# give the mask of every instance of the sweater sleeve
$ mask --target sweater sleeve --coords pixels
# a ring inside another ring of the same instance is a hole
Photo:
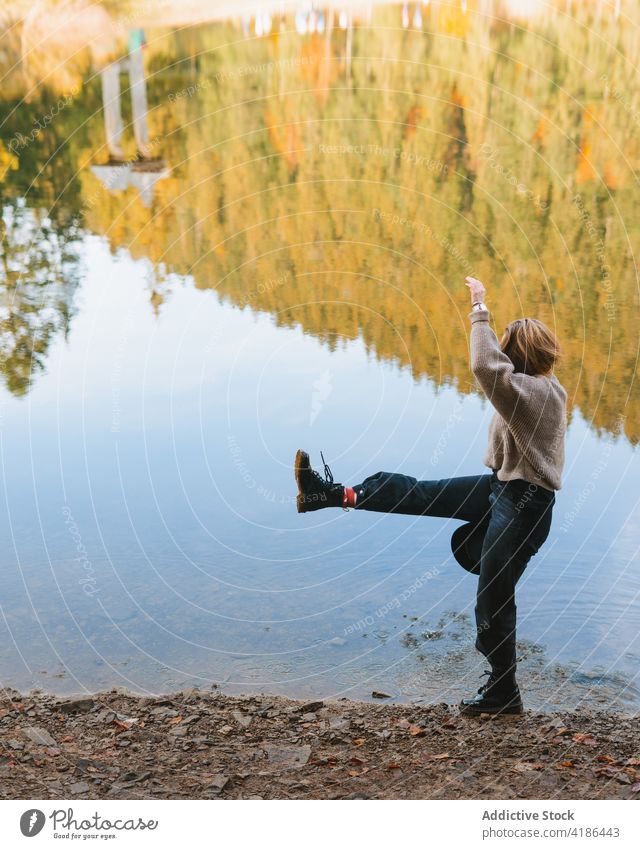
[[[516,373],[513,363],[507,355],[502,352],[498,338],[490,326],[488,310],[479,310],[470,312],[469,317],[472,323],[470,348],[471,356],[471,370],[493,406],[506,421],[510,421],[518,404],[526,403],[530,399],[532,388],[532,378],[522,373]]]

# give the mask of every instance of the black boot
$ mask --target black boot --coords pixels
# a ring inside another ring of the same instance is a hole
[[[494,714],[523,714],[523,705],[519,689],[513,672],[505,672],[493,671],[484,673],[490,675],[487,683],[482,686],[475,697],[462,700],[460,704],[460,712],[465,715],[479,715],[483,713]]]
[[[302,513],[330,507],[343,507],[344,489],[342,484],[334,483],[333,476],[321,453],[324,466],[324,478],[310,466],[309,454],[302,450],[298,450],[295,459],[295,478],[298,486],[297,505],[297,512]]]

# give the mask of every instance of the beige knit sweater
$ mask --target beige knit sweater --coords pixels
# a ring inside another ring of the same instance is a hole
[[[486,465],[497,471],[498,479],[502,481],[521,479],[554,491],[561,488],[561,478],[564,462],[564,446],[566,426],[566,392],[555,377],[533,376],[515,372],[513,363],[502,351],[498,340],[489,323],[489,312],[485,309],[470,312],[471,326],[471,370],[496,411],[490,423],[488,447],[484,459]]]

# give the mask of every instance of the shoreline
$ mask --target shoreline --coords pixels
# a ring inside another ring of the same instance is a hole
[[[590,709],[544,713],[528,711],[521,717],[461,717],[456,707],[444,704],[371,703],[343,698],[307,701],[262,695],[229,696],[218,691],[185,690],[166,695],[141,696],[119,690],[69,698],[39,692],[24,694],[6,688],[0,691],[0,798],[77,799],[216,799],[467,799],[640,799],[640,716]]]

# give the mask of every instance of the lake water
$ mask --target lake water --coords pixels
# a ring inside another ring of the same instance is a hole
[[[637,366],[640,319],[637,273],[638,82],[630,73],[639,29],[608,17],[593,30],[595,9],[521,20],[452,5],[410,6],[408,26],[401,7],[376,7],[358,17],[273,17],[268,35],[255,36],[255,19],[184,26],[147,25],[142,59],[147,112],[137,113],[138,146],[146,145],[146,160],[136,159],[128,76],[120,75],[123,134],[114,133],[114,100],[103,109],[103,63],[39,66],[34,92],[8,68],[0,109],[3,224],[0,330],[3,582],[0,592],[0,683],[65,693],[121,686],[146,693],[217,684],[227,691],[367,698],[376,689],[402,700],[453,701],[475,689],[483,664],[473,648],[474,578],[459,568],[449,550],[456,521],[335,511],[298,516],[291,461],[302,446],[319,466],[321,449],[339,481],[355,483],[381,468],[429,478],[480,473],[491,409],[476,391],[469,371],[466,273],[486,280],[498,329],[520,314],[536,314],[557,330],[566,351],[559,375],[571,398],[566,471],[550,538],[521,579],[518,598],[521,678],[529,705],[547,709],[588,704],[635,710],[640,704],[640,477]]]

